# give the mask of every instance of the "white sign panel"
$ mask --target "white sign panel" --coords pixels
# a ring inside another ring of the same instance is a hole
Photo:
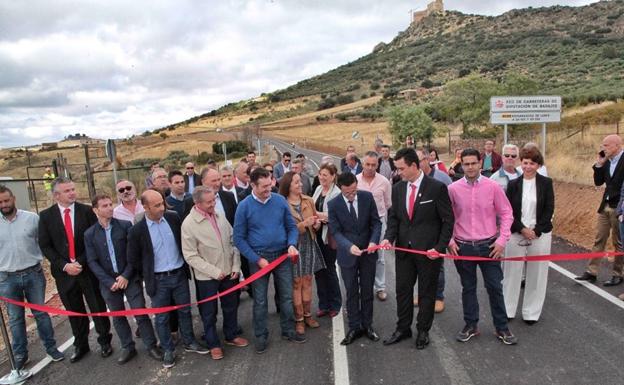
[[[561,113],[558,111],[554,111],[538,112],[529,111],[525,112],[491,112],[491,124],[514,124],[537,123],[545,123],[560,122]]]
[[[501,112],[544,112],[561,111],[561,96],[493,96],[490,101],[490,113]]]

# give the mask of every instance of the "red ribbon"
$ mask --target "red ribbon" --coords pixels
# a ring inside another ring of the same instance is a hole
[[[89,313],[82,313],[60,309],[43,305],[33,304],[14,300],[0,296],[0,300],[19,306],[55,315],[78,316],[100,316],[104,317],[123,316],[131,316],[166,313],[174,310],[215,300],[250,284],[271,271],[289,257],[287,253],[273,261],[266,266],[231,288],[227,290],[193,303],[180,305],[175,305],[156,308],[132,309],[117,311],[112,311]],[[453,260],[480,261],[527,261],[525,262],[579,260],[612,256],[623,256],[624,252],[597,252],[570,254],[557,254],[530,256],[516,256],[496,259],[487,257],[465,256],[456,256],[451,254],[417,250],[391,246],[386,247],[377,245],[366,250],[371,253],[380,249],[389,250],[394,250],[431,257],[439,257]]]
[[[224,291],[203,299],[194,303],[180,305],[176,305],[154,308],[132,309],[116,311],[112,311],[88,313],[82,313],[41,305],[23,302],[0,296],[0,300],[19,306],[48,313],[54,315],[103,317],[126,316],[132,316],[165,313],[182,308],[199,304],[215,300],[236,291],[245,286],[249,285],[256,280],[265,275],[274,269],[290,256],[286,253],[271,262],[266,266],[231,288]]]

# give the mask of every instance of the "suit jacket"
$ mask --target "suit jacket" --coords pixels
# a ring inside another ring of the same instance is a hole
[[[44,255],[50,262],[51,268],[51,272],[56,281],[58,290],[64,292],[72,288],[74,284],[77,276],[71,276],[63,271],[65,264],[70,263],[69,254],[69,245],[65,231],[63,219],[56,203],[40,213],[40,218],[38,231],[39,241],[39,245]],[[75,202],[74,207],[73,231],[76,260],[84,267],[81,274],[90,274],[85,254],[84,233],[87,229],[97,222],[97,218],[92,210],[90,206]]]
[[[494,151],[492,153],[492,173],[496,172],[498,170],[502,167],[502,156]],[[482,152],[480,155],[481,162],[481,166],[483,166],[483,164],[485,157],[485,152]]]
[[[225,212],[226,218],[232,227],[233,226],[234,220],[237,204],[233,194],[230,192],[220,189],[218,193]],[[190,197],[184,200],[184,214],[181,220],[183,221],[187,217],[191,210],[194,205],[192,197]]]
[[[193,174],[194,185],[195,187],[203,185],[201,183],[201,176],[196,173]],[[185,185],[185,192],[189,192],[189,178],[188,174],[185,173],[183,177],[184,177]]]
[[[128,263],[126,252],[128,235],[128,231],[133,226],[131,222],[113,218],[110,223],[111,229],[111,237],[115,254],[115,259],[118,273],[114,272],[109,251],[105,231],[98,222],[91,226],[84,234],[86,256],[89,267],[100,283],[100,284],[108,289],[115,283],[116,277],[120,275],[129,280],[134,276],[134,271],[131,264]]]
[[[283,164],[281,161],[276,164],[275,165],[273,169],[273,175],[278,182],[282,178],[286,171],[284,168]]]
[[[554,193],[552,179],[541,175],[537,173],[535,182],[536,188],[536,224],[534,229],[535,233],[538,237],[543,233],[547,233],[553,230],[552,219],[554,212]],[[520,233],[523,228],[527,227],[521,222],[522,213],[523,177],[520,177],[509,182],[506,192],[507,197],[511,204],[513,211],[514,220],[511,227],[512,233]]]
[[[341,173],[345,171],[348,167],[346,164],[346,159],[347,158],[343,157],[340,162],[340,170],[339,170]],[[358,168],[362,167],[361,166],[361,161],[360,159],[356,157],[356,161],[359,166]],[[362,171],[360,169],[360,171],[358,173]]]
[[[394,164],[394,160],[390,157],[388,160],[392,172],[396,171],[396,167]],[[382,158],[380,156],[378,160],[378,165],[376,170],[379,174],[382,162]]]
[[[408,181],[403,181],[394,185],[392,191],[392,205],[389,211],[385,239],[395,243],[398,247],[408,247],[418,250],[428,250],[432,248],[441,253],[445,252],[453,234],[454,218],[451,203],[446,185],[428,176],[424,175],[417,192],[412,219],[409,219],[406,204]]]
[[[156,292],[156,285],[154,271],[154,255],[152,243],[147,223],[145,217],[130,229],[128,233],[127,258],[129,263],[135,271],[141,275],[145,283],[145,288],[148,295],[153,296]],[[182,255],[181,246],[181,222],[179,216],[174,212],[166,211],[163,216],[172,230],[180,255]],[[191,277],[188,267],[185,262],[183,266],[188,277]]]
[[[311,196],[314,192],[314,190],[312,190],[312,187],[310,179],[305,173],[301,173],[300,176],[302,184],[302,190],[303,194],[307,196]]]
[[[351,254],[350,249],[353,244],[362,249],[366,249],[370,243],[379,243],[381,232],[381,223],[373,196],[370,192],[357,190],[358,212],[358,218],[357,223],[353,223],[348,207],[341,193],[328,203],[329,223],[329,231],[335,239],[337,243],[337,261],[339,266],[348,267],[355,266],[358,256]]]
[[[624,153],[619,160],[614,171],[613,176],[610,175],[610,167],[611,161],[608,159],[602,167],[593,166],[593,176],[595,185],[598,186],[605,184],[606,186],[598,211],[600,214],[608,204],[612,208],[616,208],[620,199],[620,194],[624,179]]]

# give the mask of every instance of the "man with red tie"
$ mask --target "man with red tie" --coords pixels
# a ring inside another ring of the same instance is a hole
[[[98,221],[90,206],[76,202],[77,195],[74,184],[69,178],[59,177],[52,182],[53,197],[56,203],[40,213],[39,230],[39,245],[45,257],[49,259],[51,267],[51,272],[56,282],[60,298],[64,306],[67,310],[86,313],[85,299],[91,312],[101,312],[106,311],[106,305],[100,293],[98,286],[98,281],[88,267],[85,253],[84,232]],[[69,316],[69,320],[74,338],[75,349],[70,358],[71,363],[77,362],[90,351],[88,342],[89,326],[89,317],[75,317]],[[93,317],[103,358],[112,355],[110,324],[109,317]]]

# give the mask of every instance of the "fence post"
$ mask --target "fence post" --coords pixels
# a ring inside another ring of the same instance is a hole
[[[92,168],[91,168],[89,152],[87,143],[83,145],[83,146],[85,154],[85,167],[87,183],[90,199],[94,197],[96,193],[93,175]]]

